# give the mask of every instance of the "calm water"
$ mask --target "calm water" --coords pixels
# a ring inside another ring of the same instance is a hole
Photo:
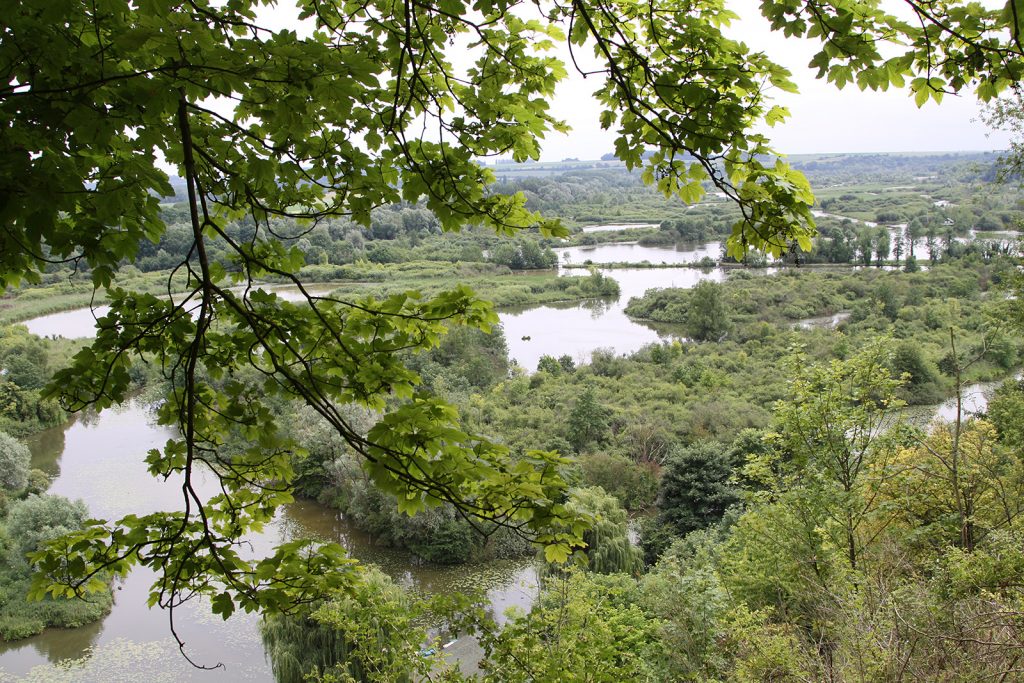
[[[647,344],[677,335],[671,326],[636,323],[628,319],[623,311],[630,298],[640,296],[649,289],[657,287],[691,287],[701,280],[722,281],[727,275],[721,268],[703,270],[682,267],[649,269],[605,269],[603,273],[619,282],[621,293],[617,300],[507,309],[500,312],[512,359],[529,371],[534,370],[540,357],[546,354],[557,356],[568,354],[577,360],[588,360],[595,349],[609,349],[618,354],[628,354]],[[677,248],[646,247],[635,244],[624,244],[556,249],[561,263],[607,262],[691,263],[707,256],[717,259],[721,252],[721,242]],[[95,319],[106,311],[79,309],[33,319],[25,323],[31,332],[44,336],[60,335],[70,338],[86,338],[95,335]],[[292,302],[301,297],[293,286],[272,286],[265,288]],[[326,296],[333,289],[331,284],[316,284],[307,289],[315,296]],[[580,275],[586,272],[578,269],[562,269],[561,274]]]
[[[620,296],[615,300],[598,301],[503,309],[499,314],[506,336],[510,358],[529,371],[535,370],[542,355],[559,356],[569,354],[577,363],[588,360],[595,349],[608,349],[618,355],[631,353],[648,344],[679,336],[678,329],[668,325],[634,322],[625,315],[624,309],[631,298],[642,296],[648,289],[673,287],[688,288],[703,280],[723,281],[727,272],[719,268],[703,270],[682,267],[676,268],[620,269],[599,269],[603,274],[616,280],[620,287]],[[555,249],[561,263],[582,264],[589,260],[594,263],[628,262],[635,263],[689,263],[700,260],[706,255],[716,259],[722,250],[719,242],[678,249],[642,246],[637,244],[616,244]],[[583,275],[585,271],[564,268],[559,272],[564,275]]]
[[[681,244],[676,247],[651,247],[633,243],[625,243],[557,248],[553,250],[559,257],[559,263],[583,264],[589,262],[597,264],[608,263],[638,263],[648,262],[652,264],[680,264],[693,263],[707,257],[716,261],[722,257],[722,243],[716,241],[700,244]]]
[[[962,407],[965,417],[985,411],[988,403],[995,391],[1004,381],[978,383],[965,386],[962,393]],[[911,409],[911,419],[926,423],[935,419],[950,422],[956,420],[957,404],[955,396],[939,405]],[[1023,373],[1019,372],[1013,376],[1017,379],[1021,379]]]
[[[100,305],[93,308],[83,308],[60,312],[39,317],[20,323],[26,326],[30,332],[42,337],[89,338],[95,336],[96,321],[108,313],[111,307],[104,305]],[[281,298],[288,301],[298,301],[302,296],[296,287],[285,285],[264,285],[264,289],[277,294]],[[325,296],[333,290],[332,284],[318,284],[307,286],[307,291],[314,296]]]
[[[639,297],[652,288],[691,288],[703,280],[720,282],[726,279],[727,271],[721,268],[701,269],[689,267],[598,269],[600,273],[617,280],[621,295],[615,300],[503,309],[499,314],[505,331],[510,357],[527,370],[534,371],[541,355],[561,356],[568,353],[577,363],[588,360],[595,349],[608,349],[619,355],[631,353],[648,344],[683,336],[678,326],[632,321],[623,311],[631,298]],[[636,244],[616,244],[555,249],[561,263],[581,264],[589,260],[595,263],[629,262],[634,263],[692,263],[706,257],[717,259],[721,253],[721,242],[676,248],[647,247]],[[581,269],[562,268],[562,275],[582,275]],[[775,273],[776,268],[748,270],[761,275]]]
[[[49,632],[14,644],[0,644],[0,675],[31,680],[122,680],[127,671],[137,680],[271,680],[270,669],[263,656],[255,615],[234,615],[227,623],[212,615],[204,603],[192,603],[178,611],[175,621],[191,655],[204,665],[223,663],[226,668],[208,672],[192,668],[181,658],[168,634],[167,614],[144,607],[152,574],[139,569],[118,586],[113,612],[101,622],[80,629]],[[178,508],[181,489],[172,481],[161,484],[147,473],[142,459],[147,449],[161,447],[173,432],[152,424],[144,407],[136,404],[95,417],[80,417],[69,425],[43,432],[32,439],[33,465],[54,476],[51,492],[84,500],[95,517],[113,520],[125,514]],[[506,311],[501,314],[512,357],[531,371],[543,353],[586,360],[595,348],[608,348],[621,355],[672,335],[671,328],[634,324],[622,312],[629,299],[655,287],[691,287],[703,279],[722,281],[726,273],[720,269],[669,268],[665,269],[610,269],[603,272],[619,282],[622,294],[617,300]],[[407,554],[380,548],[340,518],[337,512],[312,503],[290,505],[254,544],[265,549],[290,537],[311,537],[342,542],[355,557],[378,564],[404,586],[424,591],[485,590],[496,615],[511,605],[528,606],[536,593],[536,577],[530,562],[499,562],[456,568],[430,568],[416,565]],[[586,260],[682,263],[720,254],[719,243],[684,249],[662,249],[632,245],[560,249],[560,259],[581,263]],[[81,309],[28,321],[30,332],[82,338],[94,335],[95,318],[104,312]],[[275,286],[268,288],[291,301],[300,298],[294,287]],[[330,293],[331,285],[316,285],[310,289],[315,296]],[[461,642],[454,649],[472,658],[472,646]],[[54,662],[71,659],[74,663],[55,668]]]
[[[649,289],[671,287],[690,288],[704,279],[719,282],[725,279],[727,273],[721,268],[703,270],[692,268],[662,268],[656,269],[601,269],[602,273],[615,279],[620,284],[620,297],[615,300],[597,301],[505,309],[499,312],[511,358],[527,370],[534,371],[541,355],[561,356],[568,353],[576,362],[587,361],[595,349],[610,349],[617,355],[628,354],[646,345],[682,335],[676,326],[636,322],[625,316],[624,309],[631,298],[640,296]],[[580,274],[579,270],[571,269],[562,273]]]
[[[103,305],[93,309],[85,308],[60,312],[39,317],[20,323],[26,326],[31,333],[41,337],[63,337],[71,339],[91,337],[95,335],[96,320],[105,315],[110,310],[109,306]]]
[[[71,681],[166,681],[268,681],[272,678],[259,640],[255,615],[236,615],[226,622],[214,617],[204,603],[192,603],[178,611],[176,622],[191,654],[204,665],[223,663],[226,668],[208,672],[194,669],[183,660],[169,636],[166,613],[144,607],[151,575],[139,569],[118,586],[113,612],[101,622],[79,629],[49,632],[14,644],[0,644],[0,680]],[[161,446],[173,433],[152,424],[145,408],[136,404],[95,417],[80,417],[68,425],[44,432],[32,438],[33,465],[55,477],[51,492],[85,500],[94,516],[104,518],[178,507],[180,490],[173,481],[162,484],[147,474],[142,458],[148,449]],[[511,357],[532,371],[541,355],[570,355],[578,361],[587,360],[594,349],[607,348],[620,355],[677,334],[671,327],[634,323],[622,313],[628,301],[654,287],[691,287],[701,280],[723,281],[727,274],[722,269],[661,268],[653,269],[602,269],[603,274],[618,280],[622,293],[617,300],[542,306],[501,312]],[[378,564],[404,586],[429,592],[475,589],[485,591],[496,614],[510,606],[529,606],[536,593],[536,577],[530,562],[499,562],[455,568],[426,568],[413,563],[407,554],[375,547],[370,539],[349,526],[337,512],[312,503],[298,503],[288,507],[253,544],[264,550],[283,540],[302,536],[342,542],[355,557]],[[685,263],[720,254],[719,242],[682,249],[670,249],[624,244],[558,249],[560,261]],[[94,316],[86,309],[30,320],[29,329],[35,333],[85,337],[93,335]],[[995,384],[978,384],[965,389],[966,410],[982,411]],[[938,407],[920,410],[915,419],[926,420],[935,415],[951,420],[955,413],[955,400]],[[807,325],[835,326],[844,314],[803,322]],[[472,645],[461,641],[453,650],[469,658],[474,655]],[[294,288],[272,287],[280,295],[294,301],[299,297]],[[316,285],[313,295],[328,294],[330,285]],[[563,269],[562,274],[580,274],[578,269]],[[57,667],[53,663],[69,659],[74,662]],[[205,487],[214,482],[199,477]],[[766,275],[775,269],[755,271]]]
[[[581,229],[583,233],[607,232],[612,231],[619,231],[639,229],[650,228],[656,228],[661,224],[657,223],[630,223],[628,224],[607,224],[586,226]]]
[[[192,658],[205,665],[224,664],[224,668],[206,672],[194,668],[183,660],[170,636],[167,613],[145,607],[152,575],[140,568],[117,586],[113,611],[100,622],[79,629],[51,631],[16,643],[0,643],[0,680],[136,681],[273,681],[258,634],[258,617],[238,613],[226,622],[213,615],[204,602],[192,602],[175,612],[175,624]],[[30,439],[34,465],[55,477],[50,492],[85,501],[93,517],[112,520],[127,514],[180,508],[180,481],[161,482],[148,474],[143,459],[147,449],[161,447],[174,432],[153,424],[145,407],[136,403],[92,417],[81,417],[62,427],[48,430]],[[265,532],[252,538],[255,553],[266,554],[273,545],[302,536],[341,542],[356,558],[377,564],[405,587],[428,593],[474,590],[485,592],[497,617],[509,606],[529,607],[536,593],[536,576],[530,560],[494,562],[450,568],[426,567],[416,564],[408,554],[375,546],[370,538],[351,527],[336,511],[307,501],[288,506]],[[198,472],[200,495],[213,495],[216,482],[211,474]],[[56,668],[56,661],[76,660]],[[471,656],[472,647],[462,647]]]

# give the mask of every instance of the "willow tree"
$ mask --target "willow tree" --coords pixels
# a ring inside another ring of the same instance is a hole
[[[603,574],[619,573],[637,575],[643,570],[643,552],[631,543],[629,536],[629,517],[615,497],[607,493],[599,486],[574,489],[568,508],[591,522],[583,537],[586,547],[581,553],[586,559],[581,563],[593,572]]]
[[[732,256],[757,248],[778,256],[791,241],[810,248],[812,195],[804,177],[774,157],[765,135],[750,131],[788,115],[766,99],[770,89],[794,90],[786,70],[722,32],[734,15],[718,0],[591,0],[523,2],[519,0],[298,0],[295,30],[272,28],[256,0],[49,0],[14,3],[0,15],[0,280],[4,287],[35,281],[48,263],[69,263],[90,273],[98,294],[112,304],[94,341],[52,385],[71,410],[108,407],[126,400],[131,366],[144,360],[161,368],[171,387],[158,417],[181,434],[146,457],[154,476],[180,478],[183,505],[176,511],[93,524],[38,557],[43,589],[66,594],[98,587],[100,571],[123,573],[139,563],[157,569],[151,600],[170,608],[193,595],[206,593],[224,616],[236,609],[285,611],[359,579],[341,548],[293,542],[263,560],[241,557],[238,539],[291,499],[292,451],[265,400],[287,397],[310,404],[364,459],[371,478],[410,512],[447,500],[470,518],[511,526],[542,543],[551,559],[565,558],[581,541],[584,523],[565,509],[560,455],[537,451],[513,462],[506,448],[463,430],[454,407],[417,390],[418,377],[401,363],[398,351],[430,348],[453,323],[487,329],[497,320],[490,306],[463,286],[427,300],[412,292],[378,301],[306,296],[306,305],[289,304],[253,285],[271,274],[300,286],[301,253],[275,232],[283,217],[307,226],[338,215],[366,224],[373,208],[401,201],[422,202],[448,231],[483,224],[506,236],[531,228],[547,236],[565,234],[563,227],[526,209],[524,196],[488,192],[493,175],[478,160],[495,155],[537,159],[543,136],[567,128],[550,113],[548,102],[567,67],[547,52],[559,42],[594,55],[600,123],[615,133],[615,154],[661,191],[693,203],[712,185],[742,210],[728,244]],[[995,11],[973,3],[909,3],[911,20],[900,19],[870,0],[765,1],[760,8],[775,30],[822,41],[811,65],[834,84],[879,89],[908,82],[919,102],[972,88],[986,100],[1018,81],[1021,51],[1016,3]],[[157,298],[119,287],[118,269],[165,231],[158,202],[173,191],[164,163],[184,180],[192,249],[178,268],[185,294]],[[353,402],[384,413],[367,435],[352,428],[340,407]],[[220,476],[221,493],[207,500],[195,490],[193,473],[207,464]],[[219,452],[228,434],[243,435],[251,446],[228,461]],[[230,255],[228,266],[208,258],[213,245]],[[241,369],[259,374],[259,384],[233,379]],[[253,228],[244,236],[228,226],[241,220]]]

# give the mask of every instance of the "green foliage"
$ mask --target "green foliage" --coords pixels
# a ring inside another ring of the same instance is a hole
[[[300,449],[275,409],[277,401],[300,399],[325,419],[362,460],[367,479],[407,514],[448,508],[492,524],[515,526],[537,542],[550,560],[564,560],[583,543],[589,521],[566,503],[568,461],[557,452],[513,447],[466,426],[454,405],[423,390],[423,377],[405,363],[406,354],[434,350],[453,326],[488,330],[497,322],[492,307],[455,279],[442,291],[405,290],[288,302],[252,284],[268,276],[298,285],[307,261],[325,270],[332,259],[316,223],[343,218],[369,232],[346,240],[338,255],[385,263],[401,261],[422,235],[483,225],[506,237],[536,229],[544,239],[568,233],[562,224],[530,210],[525,192],[490,192],[495,173],[478,160],[505,153],[517,161],[539,158],[542,137],[567,130],[548,105],[566,66],[546,53],[560,41],[600,56],[597,91],[602,128],[615,130],[615,155],[664,195],[694,204],[713,185],[739,208],[726,249],[737,262],[752,249],[780,257],[794,243],[805,252],[811,249],[813,196],[805,176],[775,155],[758,126],[786,120],[788,112],[766,100],[767,91],[795,89],[786,70],[725,34],[735,16],[716,0],[689,6],[658,0],[640,10],[631,3],[556,5],[450,1],[438,5],[302,3],[290,17],[307,21],[301,32],[264,27],[254,0],[174,6],[107,0],[101,3],[21,3],[5,14],[0,63],[7,65],[0,97],[0,192],[7,200],[0,210],[0,281],[5,289],[40,280],[52,262],[72,261],[111,305],[96,337],[49,385],[68,409],[105,408],[126,401],[141,364],[157,367],[167,388],[157,419],[180,434],[145,459],[153,476],[183,478],[182,510],[91,523],[36,553],[36,597],[106,589],[103,572],[122,576],[139,564],[157,572],[149,602],[174,605],[184,596],[205,595],[225,619],[235,610],[285,612],[360,583],[360,575],[338,545],[292,540],[259,559],[242,552],[246,532],[263,527],[292,498]],[[1016,12],[955,3],[936,10],[911,7],[915,21],[902,21],[875,4],[836,0],[809,5],[767,1],[760,10],[776,30],[821,41],[811,65],[834,84],[883,89],[909,82],[918,104],[971,88],[987,101],[1019,81],[1020,55]],[[2,424],[43,424],[60,415],[33,388],[45,375],[36,356],[19,352],[2,361],[17,380],[0,382]],[[173,300],[127,286],[123,264],[144,256],[179,270],[181,291]],[[578,450],[603,441],[611,429],[595,397],[583,394],[570,414],[568,436]],[[688,417],[690,432],[706,436],[763,421],[763,413],[741,418],[725,399]],[[707,393],[735,381],[726,370],[700,357],[672,368],[681,382]],[[635,680],[649,675],[631,655],[604,669],[568,657],[557,670]],[[721,338],[717,295],[695,305],[697,338]],[[219,477],[221,493],[206,501],[191,486],[194,469],[206,465]],[[349,425],[339,407],[352,405],[381,414],[365,434]],[[188,198],[173,236],[159,200],[179,193]],[[605,380],[626,374],[628,363],[595,358],[592,375]],[[550,286],[583,291],[611,290],[597,273],[581,282]],[[228,115],[209,105],[227,96],[235,107]],[[161,166],[171,163],[182,180],[176,187]],[[629,643],[613,627],[602,642]],[[636,627],[634,610],[612,620]],[[526,241],[515,258],[536,260]],[[931,260],[939,258],[934,230],[929,234]],[[246,371],[262,378],[259,384],[238,379]],[[383,241],[405,233],[408,246]],[[408,213],[382,209],[405,202]]]
[[[326,504],[339,508],[356,527],[369,534],[375,543],[408,550],[421,559],[436,564],[458,564],[494,557],[520,557],[531,553],[529,540],[510,532],[503,533],[492,523],[485,522],[469,523],[452,505],[432,506],[413,516],[399,512],[394,498],[375,487],[361,466],[361,460],[323,419],[309,418],[309,422],[301,432],[301,437],[311,453],[299,464],[299,470],[305,474],[299,479],[300,490]],[[350,415],[351,424],[367,420],[367,416]]]
[[[730,481],[732,470],[729,460],[721,445],[716,442],[703,441],[676,451],[667,460],[659,486],[657,503],[660,520],[672,527],[678,535],[683,536],[692,531],[704,528],[719,521],[729,507],[738,501],[738,496]]]
[[[709,281],[701,281],[690,291],[689,304],[683,323],[688,337],[700,341],[720,341],[729,331],[731,327],[729,312],[722,298],[720,285]]]
[[[571,373],[557,371],[552,360],[530,378],[511,378],[462,404],[464,413],[478,432],[498,436],[517,453],[536,446],[566,450],[566,415],[588,388],[606,416],[607,442],[592,451],[658,463],[672,447],[711,438],[728,445],[746,428],[766,428],[772,418],[768,407],[789,396],[789,371],[780,370],[779,360],[795,345],[805,345],[808,362],[851,356],[856,349],[869,345],[880,329],[893,334],[891,372],[911,372],[910,385],[897,389],[897,398],[921,403],[946,395],[947,378],[913,384],[916,378],[935,378],[928,370],[947,350],[950,324],[974,346],[983,342],[989,317],[1001,318],[1002,299],[977,287],[997,272],[996,266],[967,261],[942,264],[928,271],[912,274],[885,271],[825,272],[810,269],[790,270],[767,278],[736,272],[723,284],[723,294],[735,320],[733,334],[718,344],[661,343],[644,348],[627,358],[601,352]],[[844,319],[841,313],[878,291],[879,282],[886,282],[898,306],[895,322],[884,315],[881,307],[869,306],[862,320]],[[999,365],[984,359],[970,367],[965,381],[991,380],[1005,375]],[[739,466],[747,453],[757,453],[767,444],[757,434],[729,464]],[[898,365],[906,348],[925,365]],[[820,316],[822,320],[793,324],[806,316]],[[672,290],[685,298],[687,290]]]
[[[657,516],[643,517],[639,522],[638,529],[640,546],[643,552],[645,566],[652,567],[669,547],[678,538],[673,527],[663,522]]]
[[[581,551],[585,558],[584,564],[589,571],[601,574],[623,573],[628,574],[639,574],[643,567],[642,552],[631,543],[629,536],[628,516],[616,499],[598,487],[574,489],[568,506],[591,521],[591,527],[584,534],[585,549]]]
[[[798,483],[794,490],[806,491],[816,506],[825,505],[832,522],[826,532],[837,547],[845,548],[851,569],[856,569],[858,556],[863,549],[862,527],[868,525],[876,510],[862,501],[872,499],[864,491],[871,486],[870,467],[883,468],[886,456],[877,454],[879,449],[885,449],[883,432],[891,425],[892,413],[902,405],[895,395],[902,381],[891,376],[892,353],[886,341],[881,340],[845,360],[808,367],[801,358],[790,365],[795,376],[791,384],[791,398],[776,405],[776,419],[783,449],[788,452]]]
[[[936,365],[923,355],[920,345],[909,341],[903,341],[896,346],[892,361],[892,371],[897,376],[905,379],[898,392],[899,397],[908,404],[930,404],[939,402],[945,394]]]
[[[696,532],[671,547],[641,583],[643,606],[661,620],[661,640],[665,647],[667,672],[673,681],[735,681],[798,680],[808,674],[799,641],[789,629],[769,625],[766,613],[752,613],[730,595],[715,569],[718,538]]]
[[[11,326],[0,331],[0,404],[0,428],[10,434],[22,436],[59,423],[66,416],[56,402],[41,397],[41,389],[51,376],[52,359],[66,360],[66,348],[59,342],[42,340],[28,333],[22,326]]]
[[[9,504],[1,538],[3,550],[0,560],[0,639],[17,640],[37,634],[49,627],[74,628],[96,621],[109,612],[114,600],[108,584],[87,599],[79,597],[47,597],[41,602],[29,600],[32,581],[32,571],[25,559],[25,554],[36,550],[50,540],[81,528],[88,514],[82,501],[72,502],[62,496],[34,495]]]
[[[29,482],[29,471],[31,456],[28,448],[23,443],[3,432],[0,432],[0,486],[9,491],[19,491],[25,488]]]
[[[28,572],[6,571],[0,573],[0,638],[7,641],[18,640],[38,634],[47,628],[77,628],[96,621],[108,614],[114,602],[111,590],[96,593],[87,599],[75,598],[47,598],[41,601],[27,600],[31,582]]]
[[[0,363],[2,367],[4,379],[24,389],[40,389],[47,383],[50,377],[49,359],[46,347],[37,340],[27,335],[8,332],[0,342]]]
[[[985,123],[991,127],[1006,131],[1012,134],[1009,151],[1000,158],[1000,179],[1011,182],[1019,181],[1024,170],[1024,141],[1021,134],[1024,129],[1024,109],[1021,105],[1021,97],[1019,93],[1013,92],[1007,96],[989,102],[985,109],[983,116]]]
[[[1022,511],[1021,498],[1024,493],[1024,468],[1018,454],[1003,446],[993,425],[982,418],[934,425],[928,436],[898,452],[896,473],[884,491],[887,496],[900,501],[904,524],[913,529],[916,542],[947,546],[955,545],[970,551],[991,531],[1010,526]]]
[[[1000,441],[1016,453],[1024,453],[1024,383],[1018,380],[1008,380],[998,387],[987,408],[987,417],[997,429]]]
[[[593,445],[598,445],[606,438],[607,422],[607,412],[597,401],[592,387],[588,386],[580,393],[568,416],[566,423],[566,435],[570,443],[577,452],[581,452]]]
[[[557,255],[548,247],[541,247],[535,240],[525,240],[514,243],[503,242],[494,249],[489,258],[491,262],[506,266],[513,270],[540,269],[548,269],[557,266]]]
[[[267,655],[271,662],[275,678],[283,683],[299,683],[306,680],[308,676],[347,660],[350,649],[344,633],[332,626],[324,626],[313,620],[308,613],[293,615],[279,615],[268,617],[261,625],[261,634]]]
[[[298,683],[309,680],[336,683],[400,683],[421,679],[429,674],[441,675],[444,666],[435,670],[436,662],[422,655],[429,641],[426,633],[419,623],[424,609],[380,570],[370,567],[355,590],[308,611],[292,615],[276,615],[268,617],[261,623],[260,632],[277,681],[281,683]]]
[[[32,495],[11,505],[6,526],[13,545],[14,552],[22,558],[25,554],[38,550],[47,542],[81,528],[89,515],[83,501],[71,501],[61,496],[49,495]]]
[[[572,357],[566,354],[561,356],[557,359],[549,355],[542,355],[538,361],[538,372],[542,371],[552,375],[559,375],[563,373],[571,373],[575,371],[576,367],[575,362]]]
[[[41,470],[33,468],[29,470],[28,477],[28,481],[26,487],[26,493],[30,495],[33,494],[42,494],[50,487],[50,476]]]
[[[411,517],[397,511],[394,499],[374,486],[359,469],[359,463],[350,456],[334,463],[332,488],[342,509],[358,527],[369,533],[375,541],[384,545],[407,548],[422,558],[439,564],[454,564],[466,562],[481,550],[483,540],[465,520],[461,519],[451,506],[433,507]]]
[[[438,347],[425,354],[411,358],[408,365],[420,373],[426,385],[438,389],[444,389],[449,393],[462,388],[475,391],[485,390],[507,377],[509,370],[507,345],[501,326],[495,326],[488,334],[476,329],[457,327],[445,336]]]
[[[574,571],[548,581],[539,601],[527,615],[517,614],[501,631],[487,630],[480,639],[486,655],[481,665],[485,672],[483,680],[492,683],[614,683],[621,681],[651,682],[665,680],[659,666],[663,648],[658,639],[658,624],[637,605],[638,594],[634,580],[620,575],[603,576]]]
[[[658,485],[655,470],[649,465],[641,464],[623,456],[599,453],[592,455],[581,456],[579,460],[585,483],[589,486],[600,487],[610,494],[627,510],[642,510],[654,503]]]

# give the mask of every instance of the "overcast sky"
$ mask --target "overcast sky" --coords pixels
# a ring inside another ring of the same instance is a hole
[[[980,120],[981,106],[969,95],[958,97],[947,96],[940,105],[930,102],[918,110],[908,90],[891,90],[887,92],[863,92],[851,85],[840,91],[814,78],[814,72],[806,67],[815,51],[815,43],[785,37],[769,30],[758,9],[758,0],[727,0],[727,6],[742,17],[726,33],[769,55],[773,60],[791,70],[801,94],[777,93],[775,102],[787,107],[792,115],[788,122],[766,130],[778,152],[788,154],[855,152],[960,151],[999,150],[1008,148],[1008,136],[1005,132],[989,130]],[[570,67],[570,78],[562,83],[552,105],[554,114],[569,123],[573,130],[569,135],[553,134],[543,141],[542,161],[556,161],[566,158],[595,159],[613,150],[614,133],[600,130],[598,123],[599,108],[590,94],[600,86],[596,76],[584,81]],[[289,0],[279,0],[278,7],[263,7],[259,13],[270,27],[288,26],[304,33],[303,29],[293,18],[295,10]],[[903,3],[889,0],[892,7],[899,8]],[[458,60],[457,49],[451,57]],[[560,51],[565,60],[569,53]]]
[[[980,107],[975,99],[968,97],[946,97],[940,106],[931,102],[918,110],[907,91],[863,92],[851,86],[839,92],[828,84],[815,82],[813,77],[800,78],[794,69],[801,92],[795,96],[783,93],[775,101],[789,108],[792,115],[787,122],[766,130],[777,150],[786,154],[838,152],[972,151],[1006,149],[1007,133],[989,130],[979,119]],[[596,119],[598,109],[588,95],[596,88],[587,82],[567,84],[554,104],[555,114],[569,122],[574,131],[568,136],[554,135],[544,141],[543,160],[552,161],[572,157],[591,159],[613,150],[613,134],[601,130]]]
[[[743,18],[727,30],[728,34],[769,55],[773,60],[789,69],[801,91],[798,96],[779,92],[774,101],[787,107],[792,115],[788,122],[765,130],[777,150],[786,154],[837,152],[969,151],[1005,149],[1008,145],[1007,133],[989,130],[980,120],[981,107],[972,96],[946,97],[940,106],[930,102],[918,110],[908,90],[891,90],[887,92],[863,92],[850,84],[841,91],[814,78],[815,71],[806,67],[815,51],[815,43],[795,40],[770,31],[752,0],[729,0],[726,4]],[[601,130],[597,122],[597,107],[589,95],[599,86],[573,75],[572,80],[563,84],[554,106],[556,114],[570,123],[574,130],[570,136],[552,136],[544,143],[543,158],[549,161],[572,157],[589,160],[613,149],[613,134]]]

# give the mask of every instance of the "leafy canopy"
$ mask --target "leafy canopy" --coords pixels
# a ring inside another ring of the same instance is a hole
[[[506,153],[519,161],[538,157],[542,137],[567,127],[552,116],[547,103],[566,67],[547,52],[558,41],[595,54],[601,124],[616,133],[615,154],[665,193],[694,203],[711,183],[743,209],[729,243],[734,257],[753,247],[778,255],[793,240],[810,249],[812,195],[805,178],[773,155],[765,135],[749,132],[761,121],[773,124],[788,114],[766,100],[769,89],[793,90],[787,71],[722,32],[733,16],[720,0],[579,0],[571,3],[443,0],[299,1],[302,32],[265,26],[254,0],[94,0],[14,4],[0,18],[0,283],[5,287],[36,280],[48,263],[59,262],[86,269],[112,305],[95,340],[52,385],[70,409],[101,408],[126,400],[131,365],[146,361],[159,367],[170,386],[158,417],[181,433],[147,458],[152,474],[181,480],[183,504],[179,511],[94,523],[35,556],[46,576],[37,589],[66,594],[97,586],[100,571],[123,573],[139,563],[159,570],[150,601],[171,607],[202,592],[225,617],[237,608],[284,612],[359,580],[341,548],[297,541],[280,546],[270,558],[249,560],[239,550],[240,537],[270,520],[276,508],[291,500],[292,463],[299,446],[284,438],[267,400],[298,399],[313,407],[365,461],[370,477],[409,513],[448,500],[465,515],[512,526],[542,543],[549,559],[564,559],[581,543],[587,520],[566,509],[561,455],[537,450],[513,459],[507,448],[461,429],[456,408],[419,390],[419,377],[401,363],[398,352],[434,348],[451,324],[488,329],[497,320],[490,306],[462,286],[428,300],[412,292],[378,301],[307,296],[306,306],[290,304],[251,285],[268,274],[300,284],[301,252],[274,232],[283,218],[307,225],[337,215],[367,224],[372,208],[402,201],[422,202],[448,231],[482,223],[507,236],[532,227],[549,236],[565,234],[563,227],[526,209],[524,196],[488,192],[492,176],[478,159]],[[875,2],[785,0],[761,5],[775,29],[823,41],[814,65],[833,83],[878,88],[909,83],[920,101],[971,88],[989,100],[1018,79],[1021,51],[1016,4],[990,11],[975,4],[910,5],[915,21],[898,20]],[[159,161],[165,159],[184,181],[193,242],[189,258],[177,266],[174,298],[139,294],[118,287],[118,268],[165,231],[158,202],[174,190]],[[365,435],[348,422],[339,407],[350,402],[381,412],[380,422]],[[210,499],[197,492],[192,475],[200,465],[218,472],[223,489]],[[231,254],[227,267],[206,257],[213,242]],[[224,458],[225,441],[241,436],[249,446]],[[883,43],[893,44],[897,57],[882,58]]]

